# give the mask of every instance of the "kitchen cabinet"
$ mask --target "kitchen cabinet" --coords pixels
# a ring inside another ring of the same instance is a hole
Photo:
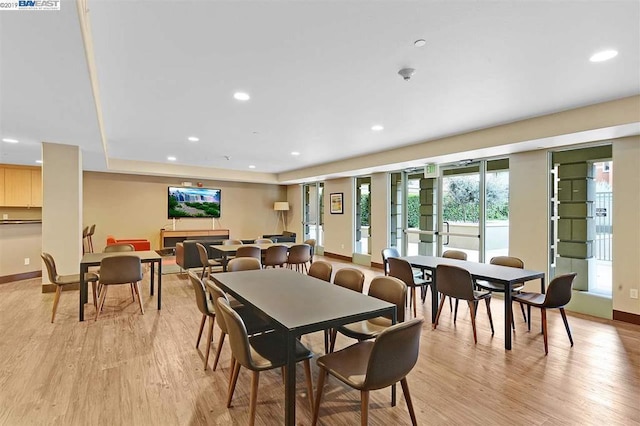
[[[15,166],[5,165],[0,167],[0,174],[2,177],[0,180],[2,191],[0,198],[0,205],[8,207],[42,207],[42,193],[41,170],[40,168],[24,166]]]

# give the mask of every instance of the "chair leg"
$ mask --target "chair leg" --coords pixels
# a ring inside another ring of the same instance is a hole
[[[327,374],[326,370],[320,367],[317,385],[317,391],[315,405],[313,412],[313,418],[312,425],[314,426],[317,424],[319,413],[319,409],[321,401],[323,395],[324,385]]]
[[[450,296],[449,299],[450,312],[453,312],[453,309],[452,300]],[[446,296],[442,296],[445,297],[446,299]]]
[[[250,415],[249,426],[253,426],[255,422],[255,416],[257,400],[257,394],[259,382],[259,371],[253,371],[251,383],[250,402],[250,408],[249,417]]]
[[[97,284],[94,280],[92,283],[92,287],[93,297],[94,306],[97,310]]]
[[[432,326],[433,329],[436,329],[437,327],[441,312],[444,305],[445,297],[447,296],[442,296],[444,297],[441,297],[437,313],[435,320]]]
[[[144,315],[144,309],[141,294],[139,282],[136,282],[134,286],[135,286],[135,291],[138,297],[139,304],[141,311],[142,315]]]
[[[231,377],[229,385],[229,389],[227,403],[227,408],[231,407],[232,398],[234,393],[237,382],[238,377],[240,368],[240,363],[234,360],[234,366]]]
[[[528,331],[532,330],[531,329],[531,305],[527,305],[527,319]]]
[[[492,333],[492,337],[494,334],[494,326],[493,324],[491,311],[490,304],[491,299],[489,298],[485,298],[486,308],[487,308],[487,312],[489,319]],[[512,317],[513,319],[513,314]]]
[[[130,288],[132,296],[132,301],[135,302],[135,290],[134,283],[130,283]]]
[[[474,343],[477,344],[477,334],[476,329],[475,312],[475,308],[476,302],[474,301],[468,301],[468,303],[470,311],[472,325],[473,331]]]
[[[217,366],[222,347],[227,333],[221,332],[217,348],[216,347],[216,352],[214,360],[213,369],[213,371],[216,371]]]
[[[198,348],[206,321],[207,316],[203,314],[202,317],[201,321],[198,335],[196,344],[196,348]]]
[[[212,342],[213,340],[213,331],[215,319],[215,315],[210,317],[207,339],[207,345],[205,353],[204,366],[204,370],[206,370],[208,366],[208,359]]]
[[[53,323],[55,318],[55,316],[61,293],[62,288],[59,284],[56,288],[54,299],[52,314],[51,323]]]
[[[328,352],[329,348],[329,331],[330,330],[326,329],[324,331],[324,346],[325,354],[330,353]]]
[[[361,425],[363,426],[367,426],[368,424],[368,417],[369,395],[369,391],[363,391],[365,390],[361,391]]]
[[[331,333],[330,342],[329,353],[334,353],[335,341],[337,337],[337,332],[335,329],[331,329],[330,335]]]
[[[96,322],[99,316],[99,315],[103,308],[105,302],[107,291],[109,287],[110,286],[104,286],[103,284],[98,307],[96,311],[96,316],[95,318]]]
[[[544,344],[545,354],[546,356],[548,353],[548,345],[547,328],[547,324],[546,309],[542,308],[541,307],[541,311],[542,327]]]
[[[564,308],[559,308],[560,312],[562,316],[565,327],[570,341],[572,348],[573,346],[573,341],[569,325],[567,319],[566,314]]]
[[[524,304],[520,302],[521,311],[523,316],[523,318],[525,322],[527,321],[527,317],[525,313],[524,306]]]
[[[404,377],[401,381],[402,388],[404,396],[407,406],[411,419],[412,425],[415,426],[417,425],[417,421],[415,415],[414,409],[411,398],[407,380],[406,381],[406,377]]]
[[[515,333],[515,324],[513,312],[512,305],[510,309],[511,311],[511,321],[512,329]]]
[[[414,318],[418,317],[417,316],[417,308],[416,291],[416,287],[414,286],[412,286],[412,292],[413,310]]]
[[[314,405],[313,396],[313,388],[311,374],[311,370],[310,363],[309,359],[305,359],[303,362],[305,373],[306,384],[311,413],[313,414]]]

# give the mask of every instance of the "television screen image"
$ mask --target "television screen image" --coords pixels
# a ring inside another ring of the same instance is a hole
[[[194,218],[220,218],[220,210],[221,190],[217,189],[192,187],[168,187],[168,218],[175,218],[189,217]]]

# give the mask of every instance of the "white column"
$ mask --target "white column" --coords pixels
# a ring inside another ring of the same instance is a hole
[[[43,162],[42,171],[43,187],[42,228],[42,251],[50,254],[54,257],[59,274],[71,274],[78,273],[80,260],[82,256],[83,200],[82,159],[81,152],[78,146],[42,142],[42,156]],[[43,263],[43,284],[49,283],[47,271]]]

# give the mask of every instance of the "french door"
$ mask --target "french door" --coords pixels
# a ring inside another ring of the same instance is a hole
[[[302,223],[304,240],[311,239],[316,239],[316,246],[323,247],[323,228],[324,206],[323,196],[324,192],[324,183],[320,182],[305,184],[302,186],[303,208]]]

